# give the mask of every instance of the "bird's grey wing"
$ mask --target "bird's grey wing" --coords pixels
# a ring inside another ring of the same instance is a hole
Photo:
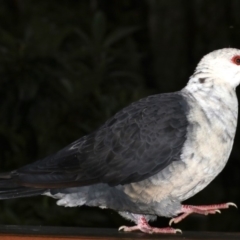
[[[33,187],[53,188],[77,186],[83,186],[102,182],[111,185],[111,186],[144,180],[160,171],[174,161],[180,160],[181,151],[187,135],[187,119],[188,105],[186,99],[178,92],[174,93],[154,95],[138,101],[125,108],[119,112],[96,131],[89,135],[83,137],[53,155],[25,166],[15,171],[11,172],[11,178],[24,186]]]

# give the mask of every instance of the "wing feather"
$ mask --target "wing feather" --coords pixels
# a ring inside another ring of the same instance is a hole
[[[177,93],[161,94],[148,97],[132,104],[119,112],[96,131],[88,135],[81,138],[53,155],[46,158],[25,166],[11,173],[11,178],[23,186],[50,188],[77,186],[81,186],[98,183],[106,183],[112,186],[116,185],[129,183],[143,180],[157,173],[174,161],[180,160],[180,156],[183,145],[186,139],[188,122],[187,115],[189,110],[187,102],[178,91]]]

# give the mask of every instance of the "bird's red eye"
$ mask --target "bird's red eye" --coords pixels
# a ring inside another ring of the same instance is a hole
[[[238,56],[234,56],[232,59],[232,62],[237,65],[240,65],[240,55],[236,55]]]

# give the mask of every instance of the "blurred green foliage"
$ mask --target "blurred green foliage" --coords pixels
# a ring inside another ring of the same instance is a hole
[[[143,81],[139,62],[142,56],[136,51],[136,43],[131,36],[139,30],[139,26],[117,27],[110,30],[104,12],[98,11],[94,12],[88,22],[82,24],[76,20],[79,9],[83,7],[87,9],[88,5],[86,2],[71,6],[68,13],[73,17],[67,16],[75,23],[63,22],[61,17],[65,11],[65,0],[59,3],[53,2],[46,4],[39,2],[24,1],[24,12],[19,15],[17,21],[10,18],[16,13],[10,9],[5,9],[1,14],[4,19],[9,21],[7,25],[0,28],[0,75],[1,79],[0,86],[1,106],[0,104],[1,138],[4,143],[1,150],[2,157],[1,168],[8,169],[13,165],[17,167],[27,162],[29,158],[36,158],[40,155],[45,155],[53,151],[95,128],[114,113],[118,109],[142,95]],[[55,9],[54,13],[47,11],[46,6],[50,9]]]
[[[137,50],[137,45],[133,35],[140,30],[140,26],[135,25],[123,26],[111,26],[103,12],[97,9],[91,9],[88,1],[75,1],[71,5],[66,1],[34,1],[5,1],[0,10],[0,153],[1,159],[0,163],[1,171],[11,170],[58,150],[65,145],[96,128],[119,109],[144,95],[143,90],[144,83],[140,67],[141,55]],[[1,223],[30,224],[47,224],[56,225],[61,224],[72,225],[79,224],[77,220],[68,216],[77,210],[66,211],[54,206],[56,202],[44,197],[20,200],[2,201],[0,207],[1,211],[0,218]],[[86,214],[81,210],[84,219],[80,218],[80,226],[86,222]],[[67,215],[61,218],[61,210]],[[90,222],[95,220],[90,218]]]

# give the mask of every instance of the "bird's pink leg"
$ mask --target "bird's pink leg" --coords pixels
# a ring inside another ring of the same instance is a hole
[[[177,223],[181,221],[189,215],[193,213],[195,213],[205,215],[211,214],[220,213],[220,209],[226,209],[230,207],[228,206],[233,206],[237,208],[237,205],[233,203],[230,202],[230,203],[217,204],[213,205],[201,205],[197,206],[187,205],[182,205],[182,207],[179,213],[183,213],[180,216],[173,218],[170,220],[169,225],[170,225],[173,223]]]
[[[121,226],[119,229],[119,231],[130,232],[140,230],[142,232],[150,234],[157,233],[175,234],[178,232],[181,233],[183,232],[179,229],[175,229],[170,227],[165,228],[161,228],[151,227],[148,223],[144,216],[140,216],[138,219],[137,225],[135,226],[130,227],[126,226]]]

